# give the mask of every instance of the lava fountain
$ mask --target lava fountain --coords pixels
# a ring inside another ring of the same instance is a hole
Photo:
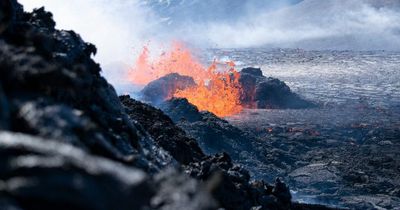
[[[240,75],[235,68],[234,62],[227,62],[223,63],[215,61],[208,67],[204,67],[183,44],[177,42],[173,43],[170,51],[162,53],[158,58],[150,59],[149,50],[146,46],[137,59],[135,65],[129,72],[129,78],[134,84],[145,85],[152,81],[171,73],[177,73],[183,76],[189,76],[193,78],[197,85],[183,90],[178,90],[171,95],[174,97],[186,98],[191,103],[197,106],[199,110],[203,110],[209,111],[221,117],[231,116],[240,112],[243,108],[240,102],[241,90],[241,86],[239,82]]]

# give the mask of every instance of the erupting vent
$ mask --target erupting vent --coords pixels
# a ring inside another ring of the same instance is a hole
[[[172,95],[175,97],[187,98],[191,103],[195,105],[201,110],[207,110],[221,117],[228,116],[239,113],[242,109],[240,102],[241,86],[239,82],[239,74],[235,68],[235,64],[231,62],[222,63],[215,61],[207,68],[205,67],[192,56],[191,52],[180,43],[173,43],[171,51],[161,54],[159,58],[151,60],[149,58],[149,51],[147,47],[144,47],[143,51],[138,58],[134,67],[130,72],[129,76],[132,82],[136,84],[145,85],[154,80],[171,73],[177,73],[181,75],[193,77],[197,85],[183,90],[179,90]]]

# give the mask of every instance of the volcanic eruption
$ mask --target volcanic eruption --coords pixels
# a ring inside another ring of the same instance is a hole
[[[227,62],[219,62],[214,60],[208,68],[202,65],[182,43],[174,42],[171,47],[170,51],[162,53],[158,58],[150,59],[148,47],[144,47],[143,50],[137,59],[135,65],[129,73],[129,78],[134,84],[145,85],[168,74],[176,73],[183,76],[188,76],[194,79],[196,85],[186,88],[175,88],[174,92],[168,95],[168,97],[175,97],[186,98],[191,103],[195,105],[201,110],[209,111],[221,117],[229,116],[239,113],[243,108],[240,102],[241,90],[241,85],[239,81],[240,76],[238,72],[235,68],[235,64],[233,61]]]

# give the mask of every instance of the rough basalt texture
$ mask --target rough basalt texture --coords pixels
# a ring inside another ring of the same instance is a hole
[[[1,35],[0,58],[0,81],[7,97],[10,108],[11,122],[10,129],[14,131],[20,131],[45,137],[59,139],[56,135],[65,136],[67,132],[70,138],[66,141],[77,142],[77,140],[93,153],[100,153],[111,158],[127,161],[133,160],[132,156],[138,148],[138,141],[139,137],[134,126],[123,113],[122,107],[114,90],[99,73],[101,68],[89,57],[95,50],[94,46],[83,42],[78,35],[70,31],[56,31],[50,14],[42,9],[36,10],[32,13],[23,13],[20,6],[14,13],[15,18]],[[67,127],[59,127],[60,124]],[[73,127],[68,127],[72,123]]]
[[[134,207],[146,206],[155,190],[151,184],[148,176],[142,171],[124,166],[104,158],[92,156],[80,149],[60,142],[42,139],[27,135],[4,132],[0,132],[0,151],[1,163],[0,176],[3,183],[0,193],[18,203],[23,209],[47,209],[51,206],[58,209],[130,209]]]

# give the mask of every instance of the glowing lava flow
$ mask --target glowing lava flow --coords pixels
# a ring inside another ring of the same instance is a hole
[[[163,54],[154,62],[149,62],[149,50],[145,47],[143,51],[136,61],[136,66],[130,73],[130,78],[134,83],[144,85],[154,80],[171,73],[178,73],[178,74],[192,77],[196,81],[197,86],[178,91],[172,95],[175,97],[187,98],[189,102],[197,106],[199,110],[207,110],[221,117],[230,116],[238,113],[243,109],[240,100],[241,86],[239,82],[239,73],[235,70],[233,61],[222,64],[215,62],[208,68],[203,67],[182,44],[174,43],[171,51]],[[225,70],[218,69],[222,66]]]

